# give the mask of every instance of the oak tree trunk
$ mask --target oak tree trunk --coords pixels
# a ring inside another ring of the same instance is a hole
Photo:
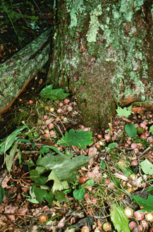
[[[122,107],[136,101],[147,102],[151,105],[153,102],[152,94],[153,90],[153,6],[151,0],[94,0],[66,0],[62,1],[58,0],[54,2],[54,9],[56,13],[54,20],[54,30],[52,62],[51,61],[47,83],[54,83],[55,87],[59,86],[64,88],[72,94],[77,101],[84,118],[85,125],[101,128],[106,127],[112,116],[116,107],[114,98]]]
[[[44,65],[48,60],[49,59],[50,47],[49,39],[50,37],[51,29],[49,29],[43,33],[37,38],[27,45],[3,64],[0,64],[0,115],[9,109],[9,108],[13,103],[15,100],[24,89],[30,81]]]

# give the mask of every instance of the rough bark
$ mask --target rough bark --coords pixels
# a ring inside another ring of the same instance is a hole
[[[153,47],[153,6],[151,0],[114,0],[110,1],[106,0],[87,0],[67,0],[63,1],[57,0],[57,5],[55,6],[56,14],[56,24],[54,30],[54,50],[48,76],[48,83],[52,82],[56,86],[63,87],[74,95],[77,100],[84,117],[84,122],[86,126],[105,127],[110,120],[115,108],[114,97],[122,107],[135,101],[146,101],[151,105],[153,101],[152,95],[153,91],[153,73],[152,69],[153,55],[152,51]]]
[[[48,60],[49,59],[50,49],[50,45],[48,41],[50,35],[51,29],[49,29],[17,53],[4,63],[0,65],[0,114],[7,110],[29,82],[44,65]]]

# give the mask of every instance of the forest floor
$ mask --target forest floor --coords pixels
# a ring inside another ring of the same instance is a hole
[[[39,231],[64,231],[68,232],[80,231],[84,232],[93,231],[97,232],[108,231],[121,231],[125,232],[132,231],[153,231],[153,154],[152,150],[153,138],[153,117],[152,113],[141,107],[117,108],[117,115],[109,122],[107,130],[93,130],[84,126],[82,122],[82,116],[77,106],[77,102],[67,96],[61,89],[55,90],[51,90],[52,86],[48,86],[47,92],[43,89],[40,94],[31,96],[26,94],[30,99],[19,98],[15,107],[15,114],[8,123],[19,126],[5,138],[1,140],[0,147],[0,154],[2,166],[0,184],[0,231],[28,231],[32,232]],[[46,93],[51,93],[47,99]],[[5,119],[1,118],[1,123]]]

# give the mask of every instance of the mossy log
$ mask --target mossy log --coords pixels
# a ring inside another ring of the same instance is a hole
[[[105,128],[111,118],[115,108],[115,104],[114,100],[115,98],[120,106],[124,106],[136,101],[144,101],[153,104],[153,71],[152,67],[153,63],[153,6],[151,0],[138,1],[132,0],[114,0],[110,1],[92,0],[65,0],[63,1],[57,0],[55,7],[56,12],[54,32],[54,39],[53,43],[54,47],[50,69],[48,75],[48,83],[54,83],[54,86],[64,87],[68,91],[74,95],[83,114],[85,125],[101,128]]]
[[[4,63],[0,65],[0,114],[1,114],[7,110],[11,105],[17,97],[24,89],[29,82],[44,65],[48,60],[49,59],[50,49],[49,36],[50,38],[51,29],[49,29],[43,33],[29,44],[26,46]]]

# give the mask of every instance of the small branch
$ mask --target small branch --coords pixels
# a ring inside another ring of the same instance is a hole
[[[151,148],[151,146],[149,146],[145,151],[138,156],[138,159],[140,159],[140,157],[141,157],[147,153]]]
[[[59,126],[54,122],[55,125],[58,129],[61,135],[62,137],[63,135],[63,134]]]

